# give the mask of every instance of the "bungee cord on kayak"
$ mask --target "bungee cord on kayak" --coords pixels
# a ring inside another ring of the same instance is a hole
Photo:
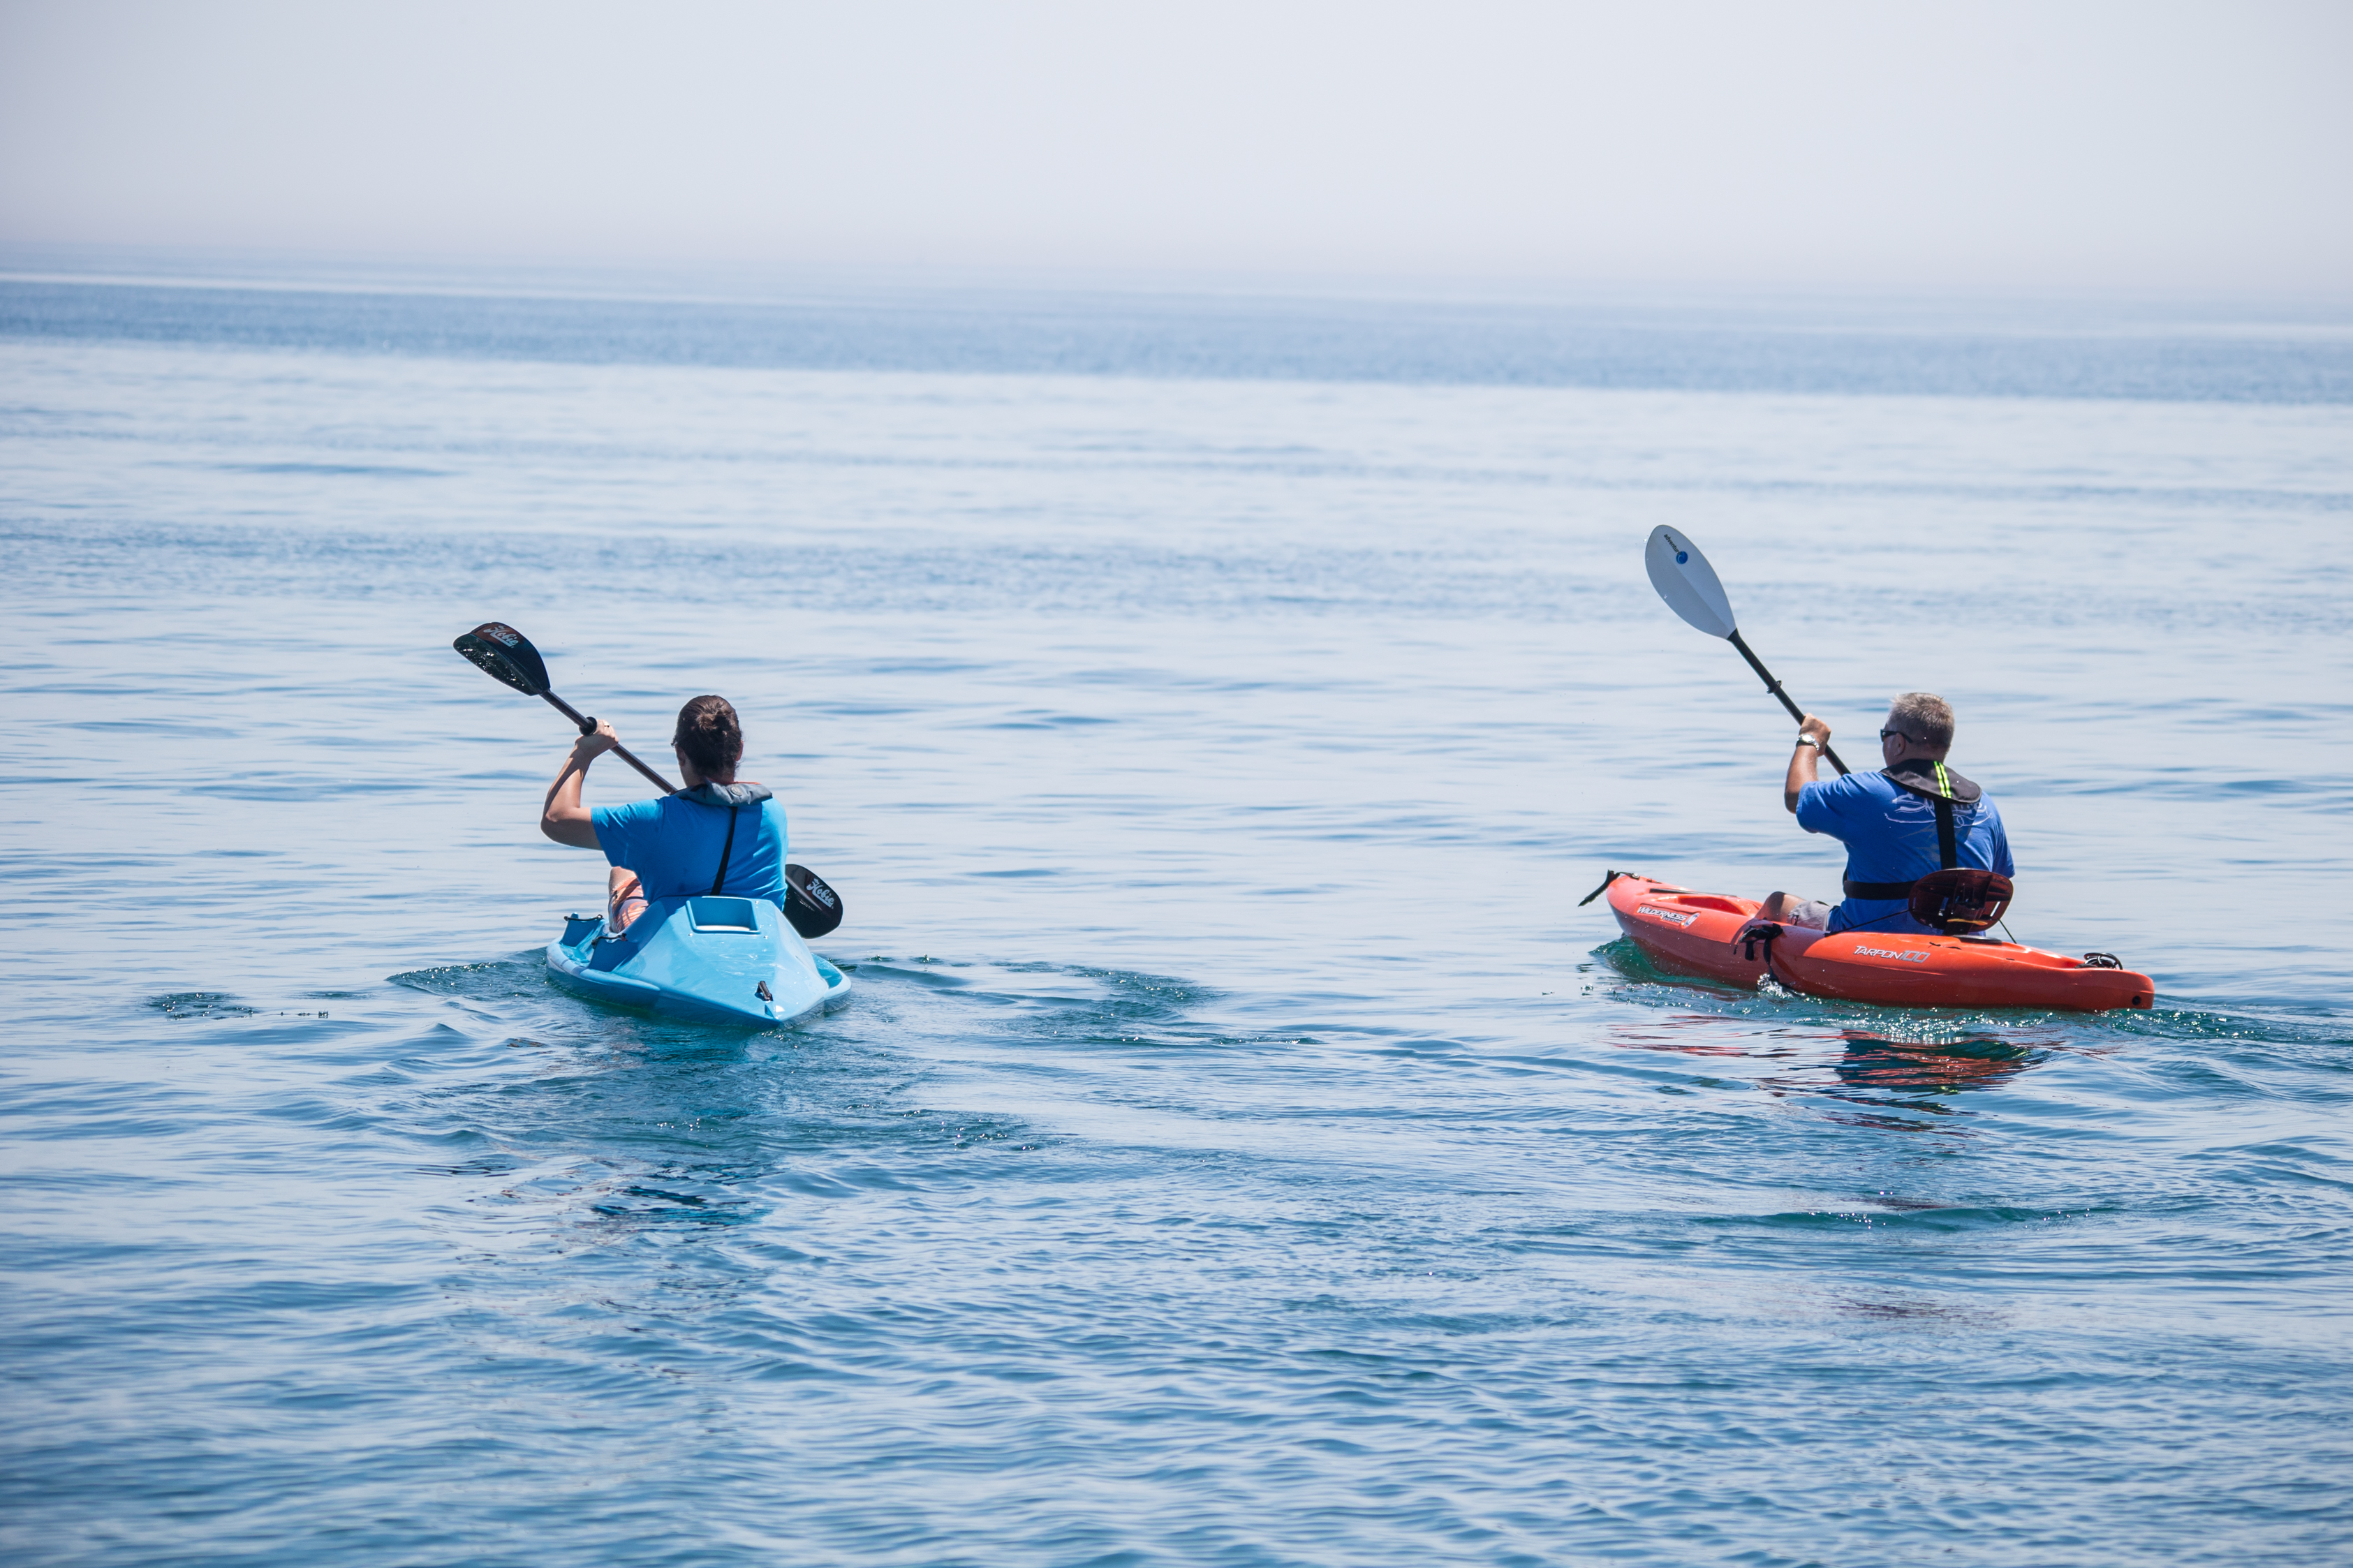
[[[1839,838],[1849,857],[1837,905],[1777,889],[1761,901],[1693,890],[1614,869],[1584,902],[1605,893],[1624,932],[1661,969],[1754,987],[1767,977],[1792,991],[1858,1001],[1927,1006],[2042,1006],[2090,1011],[2153,1005],[2154,983],[2103,952],[2071,958],[1982,933],[2000,921],[2014,892],[2015,868],[2000,813],[1981,788],[1947,765],[1957,721],[1949,703],[1929,692],[1898,695],[1879,733],[1885,765],[1876,773],[1853,773],[1830,747],[1831,725],[1799,708],[1744,641],[1716,573],[1689,537],[1661,526],[1645,545],[1646,572],[1662,597],[1688,625],[1731,642],[1799,726],[1784,779],[1783,804],[1807,831]],[[1817,778],[1817,758],[1829,761],[1840,776],[1827,783]]]

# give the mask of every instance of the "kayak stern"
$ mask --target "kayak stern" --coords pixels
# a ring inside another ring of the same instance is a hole
[[[598,918],[570,916],[564,935],[544,950],[550,977],[565,988],[596,1002],[709,1024],[763,1030],[792,1026],[823,1016],[846,1004],[852,985],[848,974],[809,950],[774,901],[730,897],[698,897],[657,900],[620,937],[607,939]]]

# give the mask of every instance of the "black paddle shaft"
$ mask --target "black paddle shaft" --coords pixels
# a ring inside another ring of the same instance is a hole
[[[595,731],[597,721],[591,716],[585,716],[552,691],[545,662],[528,637],[506,623],[489,622],[456,637],[452,648],[501,683],[527,694],[541,697],[574,723],[583,736]],[[612,748],[619,757],[667,794],[676,793],[676,788],[622,746]]]
[[[597,728],[597,721],[592,716],[585,716],[552,691],[543,689],[538,694],[576,725],[582,735],[592,733]],[[615,754],[667,794],[676,793],[676,787],[623,746],[617,744],[612,748]]]
[[[1727,638],[1760,678],[1767,689],[1780,703],[1792,718],[1802,723],[1806,716],[1802,709],[1788,696],[1779,681],[1770,673],[1735,629]],[[1820,749],[1824,757],[1841,775],[1851,772],[1826,742]]]

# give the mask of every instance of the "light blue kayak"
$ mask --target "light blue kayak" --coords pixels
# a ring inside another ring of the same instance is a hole
[[[604,939],[601,918],[569,916],[564,936],[545,949],[548,970],[558,984],[598,1002],[708,1023],[760,1029],[787,1026],[815,1019],[846,1004],[852,987],[849,976],[809,949],[773,901],[728,896],[658,899],[619,938]]]

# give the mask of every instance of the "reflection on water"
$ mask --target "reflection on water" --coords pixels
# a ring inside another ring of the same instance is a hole
[[[1798,1095],[1831,1098],[1855,1109],[1833,1110],[1833,1119],[1852,1125],[1885,1131],[1962,1134],[1947,1096],[1999,1089],[2053,1054],[2065,1042],[2051,1030],[2033,1028],[2006,1033],[1949,1020],[1892,1013],[1888,1027],[1788,1028],[1759,1036],[1752,1028],[1731,1033],[1722,1015],[1688,1014],[1618,1026],[1609,1032],[1610,1043],[1621,1048],[1710,1058],[1712,1064],[1736,1058],[1774,1064],[1752,1081],[1775,1097]]]
[[[1833,1066],[1839,1079],[1852,1088],[1911,1094],[1947,1094],[1998,1088],[2047,1056],[2049,1051],[1996,1037],[1978,1036],[1946,1043],[1930,1044],[1850,1029],[1840,1032],[1847,1044]]]
[[[1997,1329],[2006,1322],[2005,1315],[1977,1308],[1916,1298],[1877,1300],[1841,1297],[1833,1302],[1837,1311],[1879,1323],[1938,1328]]]

